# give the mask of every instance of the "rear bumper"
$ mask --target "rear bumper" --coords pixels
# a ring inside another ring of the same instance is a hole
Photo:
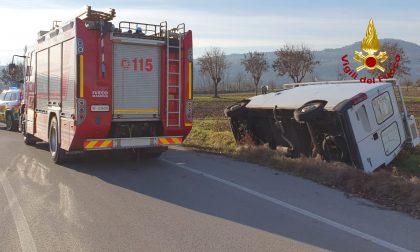
[[[120,149],[143,148],[153,147],[174,145],[178,145],[182,144],[183,138],[179,136],[166,136],[162,137],[149,137],[127,138],[121,138],[99,139],[88,139],[84,141],[83,148],[86,151],[103,150]]]

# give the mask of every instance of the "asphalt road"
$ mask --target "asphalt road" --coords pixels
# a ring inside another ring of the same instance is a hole
[[[24,145],[19,134],[0,130],[0,251],[318,251],[322,250],[345,251],[420,251],[420,221],[403,214],[381,208],[365,200],[349,197],[342,193],[299,178],[293,177],[265,168],[213,155],[193,152],[179,148],[170,150],[156,160],[125,161],[123,157],[113,158],[107,153],[77,157],[64,165],[54,165],[49,159],[49,153],[45,144],[38,144],[34,147]]]

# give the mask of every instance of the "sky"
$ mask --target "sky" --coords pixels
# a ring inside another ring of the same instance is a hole
[[[13,54],[22,54],[24,46],[35,43],[38,31],[51,29],[53,20],[68,20],[77,15],[85,5],[91,5],[95,10],[116,9],[116,17],[113,22],[128,21],[158,24],[166,20],[171,28],[180,23],[186,23],[186,28],[193,31],[194,42],[194,59],[200,56],[211,47],[220,47],[228,54],[255,51],[273,51],[287,44],[304,44],[315,51],[327,48],[338,48],[359,41],[363,38],[370,18],[373,18],[379,38],[396,38],[420,44],[420,1],[416,0],[369,0],[349,0],[345,1],[323,0],[314,1],[296,0],[288,1],[284,0],[213,0],[209,1],[191,0],[166,1],[162,0],[96,1],[41,0],[35,1],[0,0],[0,23],[2,35],[0,41],[0,65],[5,65],[10,62]]]

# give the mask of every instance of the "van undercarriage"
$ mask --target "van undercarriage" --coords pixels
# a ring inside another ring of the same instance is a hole
[[[272,149],[281,148],[285,150],[288,156],[293,157],[298,157],[302,156],[309,157],[315,157],[319,155],[324,159],[328,161],[338,161],[351,164],[351,160],[345,132],[342,121],[345,119],[343,115],[340,115],[336,112],[329,112],[325,111],[317,118],[313,120],[299,121],[295,119],[295,110],[289,109],[281,109],[273,108],[273,110],[265,109],[250,109],[243,107],[235,111],[234,116],[229,109],[225,112],[230,118],[230,124],[235,138],[238,143],[245,141],[250,138],[254,144],[260,145],[266,144]]]

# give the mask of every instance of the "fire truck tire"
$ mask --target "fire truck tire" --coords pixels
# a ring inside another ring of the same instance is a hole
[[[25,115],[23,114],[21,118],[21,128],[22,134],[24,138],[24,143],[27,145],[34,145],[36,143],[35,139],[33,135],[27,133],[26,128],[26,124]]]
[[[6,130],[11,131],[15,130],[16,126],[11,113],[7,113],[6,116]]]
[[[32,136],[30,134],[26,134],[25,136],[24,134],[24,143],[27,145],[34,145],[36,143]]]
[[[56,117],[54,115],[51,120],[49,130],[49,147],[51,155],[51,157],[54,163],[58,164],[63,162],[65,153],[64,152],[60,147],[59,139],[58,134],[58,125]]]

